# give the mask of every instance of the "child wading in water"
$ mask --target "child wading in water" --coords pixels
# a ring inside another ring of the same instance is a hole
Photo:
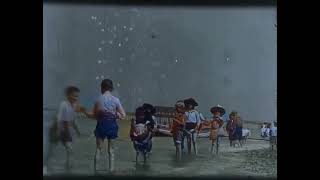
[[[229,116],[229,119],[231,119],[227,122],[226,129],[228,133],[230,144],[230,146],[233,146],[233,140],[234,142],[237,138],[236,137],[236,121],[237,115],[238,113],[234,111],[232,111]]]
[[[96,150],[94,160],[94,169],[96,172],[96,166],[97,162],[100,158],[100,155],[104,149],[105,156],[106,158],[106,148],[104,145],[104,140],[107,139],[108,143],[108,147],[107,149],[109,157],[109,170],[111,173],[114,169],[114,141],[118,136],[118,128],[117,119],[121,119],[125,118],[126,114],[120,102],[121,101],[110,93],[113,91],[113,85],[112,81],[108,79],[104,79],[101,83],[101,91],[102,95],[98,97],[93,110],[93,115],[86,112],[84,113],[89,117],[95,118],[97,120],[97,124],[94,132],[96,139]]]
[[[77,87],[71,86],[67,88],[66,88],[65,92],[66,100],[62,101],[59,108],[57,118],[57,124],[58,136],[59,136],[62,143],[65,148],[67,156],[66,157],[66,168],[69,169],[72,167],[73,154],[72,143],[74,139],[74,135],[76,131],[79,137],[80,133],[80,130],[79,132],[78,126],[76,122],[75,117],[76,112],[79,112],[81,108],[80,107],[77,103],[78,101],[80,91]]]
[[[151,144],[152,133],[152,129],[150,126],[151,122],[150,121],[146,121],[145,116],[145,109],[142,107],[138,107],[136,110],[135,115],[135,119],[132,119],[131,122],[130,137],[133,142],[134,148],[136,152],[136,163],[138,163],[138,159],[140,154],[142,154],[144,159],[144,164],[146,163],[147,153],[150,152]]]
[[[210,110],[213,115],[213,118],[211,122],[210,123],[211,128],[210,133],[211,147],[211,153],[213,153],[213,149],[218,137],[218,132],[219,130],[222,126],[224,122],[222,118],[222,117],[225,113],[225,111],[223,107],[219,105],[216,106],[211,108]]]
[[[185,122],[186,118],[185,111],[185,105],[183,101],[177,101],[175,105],[176,113],[172,123],[172,127],[171,131],[173,138],[174,144],[176,148],[176,156],[177,160],[181,160],[181,156],[183,143],[183,138]]]
[[[153,135],[157,130],[155,120],[154,114],[156,113],[156,110],[154,106],[150,104],[146,103],[144,103],[142,107],[143,107],[144,111],[144,117],[148,130],[149,131],[151,136],[150,137],[150,141],[148,145],[149,145],[146,152],[150,154],[152,150],[153,138],[152,140]]]
[[[189,98],[189,99],[184,100],[184,102],[186,109],[185,116],[186,114],[186,119],[185,128],[186,130],[184,134],[187,138],[188,152],[188,154],[191,154],[191,145],[193,144],[195,154],[198,154],[196,140],[197,136],[196,129],[197,131],[200,125],[201,119],[199,112],[195,110],[195,107],[199,105],[198,104],[193,98]]]

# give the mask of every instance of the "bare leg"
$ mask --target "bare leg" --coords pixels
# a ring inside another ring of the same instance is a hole
[[[146,158],[147,160],[146,156],[147,152],[145,152],[147,151],[143,152],[144,164],[145,166],[146,162]]]
[[[198,151],[196,139],[196,135],[194,132],[192,135],[192,141],[195,154],[196,156],[198,153]]]
[[[182,160],[181,159],[181,144],[176,144],[176,156],[178,161]]]
[[[113,144],[114,144],[113,140],[109,139],[108,140],[108,146],[109,162],[109,171],[112,172],[114,171],[114,153]]]
[[[188,136],[187,137],[187,142],[188,154],[191,155],[191,140],[192,142],[191,137],[190,135]]]
[[[71,142],[66,142],[65,141],[64,146],[66,150],[66,169],[68,170],[72,168],[73,153],[72,144]]]
[[[97,163],[100,159],[101,154],[102,150],[102,148],[104,141],[101,139],[97,138],[96,141],[96,149],[94,157],[94,170],[96,173],[97,169]]]
[[[214,148],[214,143],[212,141],[211,150],[211,154],[213,154],[214,150],[213,152]]]

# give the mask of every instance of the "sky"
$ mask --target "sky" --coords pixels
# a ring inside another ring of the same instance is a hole
[[[100,84],[102,79],[109,78],[113,80],[115,88],[113,94],[119,98],[126,111],[133,112],[135,108],[145,102],[161,106],[173,106],[177,100],[193,97],[199,104],[198,110],[206,117],[211,117],[210,108],[218,104],[223,105],[229,114],[232,110],[238,111],[245,121],[276,121],[277,57],[276,7],[222,7],[218,8],[184,7],[138,7],[71,5],[44,5],[43,9],[43,107],[57,108],[63,97],[63,89],[69,85],[76,85],[81,89],[80,102],[88,109],[92,108],[94,101],[100,94]]]

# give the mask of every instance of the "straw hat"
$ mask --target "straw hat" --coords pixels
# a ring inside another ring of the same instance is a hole
[[[217,105],[217,106],[212,107],[210,110],[213,115],[214,113],[215,112],[220,112],[220,113],[222,117],[225,113],[225,110],[221,105]]]

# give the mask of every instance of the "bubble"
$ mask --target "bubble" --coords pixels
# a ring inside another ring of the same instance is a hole
[[[120,87],[120,83],[117,83],[117,87]]]
[[[159,76],[163,79],[167,78],[166,77],[166,73],[165,75],[164,73]]]
[[[96,76],[96,80],[99,80],[99,76]]]
[[[122,73],[123,71],[122,67],[121,69],[120,67],[118,70],[119,73]]]
[[[115,34],[113,34],[113,37],[116,38],[118,36]]]
[[[121,45],[123,44],[119,43],[119,47],[123,46]]]
[[[93,20],[97,20],[97,17],[95,16],[91,16],[92,21]]]
[[[126,27],[128,26],[123,26],[124,29],[128,28]]]
[[[106,43],[104,39],[103,41],[102,39],[101,44],[105,44]]]
[[[102,27],[101,32],[105,32],[105,29],[103,28]]]
[[[155,62],[152,62],[152,66],[154,67],[158,67],[162,64],[161,63],[157,61],[153,61]]]
[[[132,31],[133,31],[133,27],[130,27],[129,30]]]
[[[102,25],[102,22],[100,22],[97,24]]]
[[[105,60],[103,60],[102,63],[105,64],[108,62]]]
[[[103,51],[102,50],[101,46],[100,48],[98,48],[99,51]]]
[[[101,79],[104,79],[104,75],[101,75]]]
[[[119,16],[119,14],[120,13],[116,12],[115,11],[114,16],[118,17],[116,16]]]
[[[115,26],[113,26],[113,30],[116,31],[117,29],[117,27]]]
[[[120,61],[124,61],[124,58],[122,57],[120,57]]]
[[[98,64],[101,64],[103,62],[100,60],[98,60]]]
[[[113,41],[111,40],[110,39],[109,44],[113,44]]]
[[[230,60],[229,56],[228,58],[227,56],[226,61],[229,62]]]
[[[175,59],[176,64],[178,61],[178,59]]]
[[[128,41],[130,39],[127,37],[126,36],[125,41]]]

